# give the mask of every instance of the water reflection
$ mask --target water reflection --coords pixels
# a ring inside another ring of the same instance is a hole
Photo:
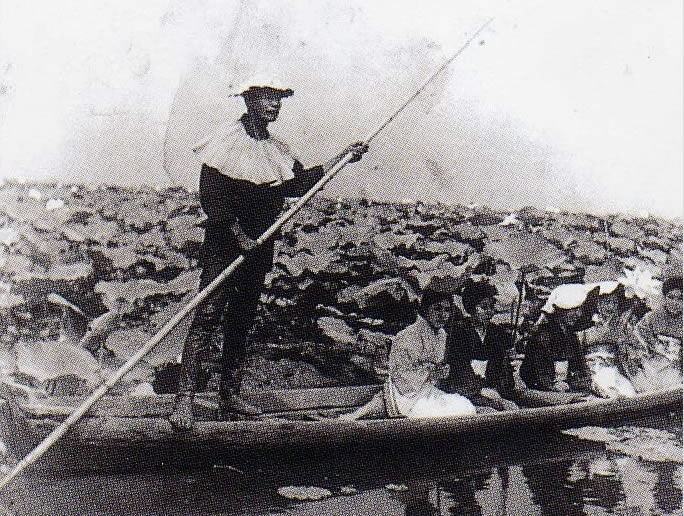
[[[680,514],[682,510],[682,464],[677,462],[651,462],[607,450],[603,443],[590,443],[552,433],[546,437],[502,443],[474,442],[467,446],[453,446],[438,450],[398,450],[390,448],[372,456],[345,455],[326,459],[240,458],[209,471],[153,471],[143,474],[75,475],[60,477],[31,476],[23,478],[0,503],[11,514],[167,514],[406,515],[487,515]],[[323,487],[333,492],[332,497],[319,501],[301,502],[287,500],[277,495],[277,488],[287,485],[307,485]],[[385,488],[389,483],[406,486],[405,490],[396,491]],[[356,494],[343,495],[342,486],[356,487]],[[680,422],[673,430],[681,447]]]

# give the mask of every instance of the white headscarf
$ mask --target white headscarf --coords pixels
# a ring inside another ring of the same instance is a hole
[[[586,300],[588,293],[597,286],[589,284],[562,284],[552,290],[542,310],[549,314],[554,313],[556,308],[565,309],[570,309],[580,307]]]
[[[606,280],[587,284],[588,292],[592,290],[597,287],[599,287],[599,295],[607,295],[613,293],[617,289],[620,284],[620,282],[616,280]]]

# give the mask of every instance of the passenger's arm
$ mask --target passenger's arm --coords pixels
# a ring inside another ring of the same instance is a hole
[[[657,335],[652,326],[652,312],[645,315],[637,324],[635,328],[636,335],[641,339],[641,342],[645,344],[643,351],[647,354],[653,346],[658,343]]]
[[[587,364],[585,356],[586,348],[586,336],[582,336],[582,341],[580,341],[580,336],[576,335],[571,340],[570,348],[568,351],[568,382],[572,390],[579,391],[591,391],[591,373]]]

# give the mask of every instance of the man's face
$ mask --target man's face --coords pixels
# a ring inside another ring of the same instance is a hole
[[[474,310],[474,316],[481,324],[485,324],[491,320],[494,315],[495,310],[495,299],[492,297],[481,300],[475,307]]]
[[[281,106],[281,96],[267,89],[260,89],[255,91],[245,98],[248,109],[252,115],[267,122],[274,122],[278,117]]]
[[[561,322],[568,328],[571,328],[577,324],[582,316],[582,310],[581,306],[576,308],[568,309],[560,311],[559,312]]]
[[[437,329],[442,328],[448,323],[451,313],[451,304],[449,300],[445,299],[441,301],[433,304],[429,306],[425,313],[425,318],[432,327]]]

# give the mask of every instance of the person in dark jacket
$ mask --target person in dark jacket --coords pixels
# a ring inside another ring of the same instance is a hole
[[[222,415],[236,413],[250,416],[258,415],[260,411],[239,397],[240,380],[239,369],[246,355],[246,339],[253,322],[265,277],[272,267],[274,253],[273,238],[257,248],[256,239],[276,221],[284,206],[285,198],[303,195],[334,166],[351,153],[350,162],[358,161],[368,147],[362,143],[355,143],[323,165],[307,169],[294,157],[286,145],[269,134],[266,126],[277,119],[281,106],[281,99],[293,95],[292,89],[256,85],[241,92],[248,111],[237,121],[225,124],[193,149],[203,162],[199,182],[200,204],[207,217],[204,239],[200,253],[201,278],[200,289],[206,288],[238,255],[247,254],[245,262],[197,308],[183,350],[179,391],[170,421],[178,429],[190,429],[193,425],[192,401],[197,385],[200,364],[209,347],[211,337],[220,326],[223,332],[222,372],[219,389]]]
[[[564,284],[553,290],[543,310],[545,314],[530,336],[525,351],[525,356],[520,371],[521,378],[530,389],[545,391],[564,392],[572,391],[579,392],[590,392],[591,376],[585,359],[584,352],[576,333],[577,327],[583,316],[583,305],[587,300],[598,296],[599,286],[589,292],[586,285],[576,284]]]
[[[449,366],[449,375],[444,383],[444,388],[450,392],[457,392],[467,397],[476,405],[487,406],[500,410],[518,408],[513,401],[515,385],[510,357],[513,345],[511,336],[505,329],[491,321],[494,314],[496,287],[483,281],[467,283],[462,293],[463,306],[469,317],[454,323],[448,334],[446,361]]]

